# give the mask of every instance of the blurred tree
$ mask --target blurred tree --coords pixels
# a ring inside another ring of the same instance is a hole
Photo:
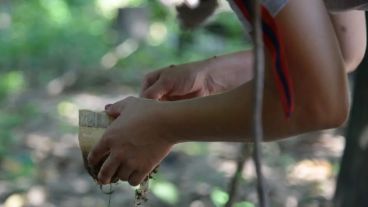
[[[180,22],[182,27],[189,29],[192,29],[199,26],[200,25],[209,17],[213,14],[218,6],[218,2],[213,0],[207,1],[209,0],[203,0],[198,2],[200,3],[196,6],[192,7],[186,4],[179,5],[176,9],[177,9],[179,22]]]
[[[346,145],[341,165],[341,168],[337,183],[337,188],[335,196],[335,207],[364,207],[368,206],[368,178],[367,180],[368,172],[368,54],[366,54],[362,63],[355,74],[355,82],[352,109],[346,132]]]
[[[147,34],[149,31],[149,20],[148,16],[150,11],[146,8],[142,7],[136,7],[132,8],[119,8],[118,10],[118,14],[116,18],[116,27],[122,42],[124,40],[127,38],[132,38],[139,41],[143,41],[147,38]]]
[[[216,16],[217,26],[213,26],[208,29],[199,29],[194,32],[188,32],[182,37],[175,15],[174,8],[167,8],[158,1],[138,0],[117,1],[113,0],[37,0],[33,1],[5,0],[0,8],[0,76],[15,70],[24,74],[26,85],[31,88],[43,88],[55,79],[60,79],[73,73],[78,80],[74,88],[84,86],[79,79],[83,79],[83,83],[106,75],[104,80],[114,78],[130,82],[128,79],[136,80],[135,76],[146,69],[152,69],[175,63],[179,63],[201,59],[220,53],[231,52],[245,47],[241,27],[235,16],[230,12],[222,12]],[[136,46],[128,43],[121,45],[124,39],[133,36],[140,44]],[[112,75],[106,72],[105,68],[120,69]],[[127,53],[126,45],[132,46],[134,53]],[[181,48],[182,42],[186,42],[185,48]],[[103,66],[107,61],[111,67]],[[183,49],[178,56],[178,49]],[[117,52],[119,55],[110,55]],[[101,81],[105,83],[113,81]]]

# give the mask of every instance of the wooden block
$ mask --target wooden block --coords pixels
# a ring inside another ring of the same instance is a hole
[[[104,128],[107,128],[113,120],[112,118],[108,116],[105,112],[96,112],[88,110],[80,110],[79,113],[79,126],[82,127]]]
[[[79,110],[79,133],[78,137],[84,163],[86,169],[89,173],[96,181],[97,175],[102,164],[104,160],[96,166],[92,167],[88,165],[87,157],[89,153],[97,142],[101,139],[106,129],[110,124],[114,120],[104,112],[96,112],[88,110]]]

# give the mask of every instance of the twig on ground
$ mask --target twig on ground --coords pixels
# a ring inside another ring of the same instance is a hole
[[[252,148],[250,144],[243,144],[240,149],[239,152],[239,156],[237,160],[237,168],[232,178],[230,183],[228,192],[229,198],[228,202],[226,203],[225,207],[232,207],[236,197],[238,189],[242,176],[242,174],[245,162],[247,160],[251,157],[251,148]]]

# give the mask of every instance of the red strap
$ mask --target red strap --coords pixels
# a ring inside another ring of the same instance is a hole
[[[262,15],[262,19],[263,37],[264,43],[269,52],[271,56],[271,66],[273,74],[275,79],[275,83],[279,94],[286,117],[290,117],[294,109],[294,98],[292,80],[289,71],[286,57],[284,47],[284,43],[278,28],[276,22],[273,17],[267,9],[263,5],[261,9]],[[251,22],[250,9],[249,0],[234,0],[235,4],[240,12],[241,18],[244,18]]]

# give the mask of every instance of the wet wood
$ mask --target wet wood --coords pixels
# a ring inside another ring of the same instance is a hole
[[[92,149],[102,137],[107,127],[109,126],[113,119],[108,116],[105,112],[96,112],[88,110],[80,110],[79,113],[79,136],[78,134],[79,143],[82,154],[84,165],[89,174],[97,181],[98,172],[104,160],[98,165],[93,167],[89,166],[87,159],[89,153]]]

